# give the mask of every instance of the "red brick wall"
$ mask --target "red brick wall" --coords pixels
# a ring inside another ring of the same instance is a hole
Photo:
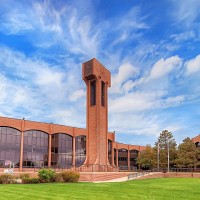
[[[200,142],[200,135],[197,136],[193,138],[192,137],[192,141],[195,142],[193,143]]]

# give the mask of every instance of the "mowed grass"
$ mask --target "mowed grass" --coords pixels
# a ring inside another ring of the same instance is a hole
[[[79,200],[97,200],[101,199],[108,200],[119,200],[123,199],[138,200],[138,199],[143,200],[200,200],[200,179],[190,178],[192,179],[186,178],[165,178],[161,179],[132,180],[132,181],[116,183],[58,183],[38,184],[34,184],[28,185],[20,184],[0,185],[0,200],[17,200],[21,199],[26,200],[72,200],[76,199]]]

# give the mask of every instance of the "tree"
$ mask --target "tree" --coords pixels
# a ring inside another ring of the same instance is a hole
[[[145,150],[141,152],[138,156],[137,160],[137,164],[139,164],[142,169],[151,169],[155,167],[156,165],[156,154],[153,148],[149,145],[147,145]]]
[[[196,146],[192,141],[191,139],[187,137],[187,138],[183,140],[183,143],[179,145],[177,155],[177,159],[175,160],[177,168],[195,168],[198,164],[198,150]]]
[[[156,141],[155,146],[154,148],[156,152],[159,152],[159,165],[160,168],[167,168],[168,166],[168,146],[169,148],[169,165],[171,168],[175,166],[175,160],[177,156],[176,142],[174,138],[172,133],[167,130],[165,130],[161,132],[157,142]],[[159,147],[159,151],[158,150],[158,145]]]
[[[196,166],[198,168],[200,168],[200,146],[197,146],[197,161],[198,159]]]

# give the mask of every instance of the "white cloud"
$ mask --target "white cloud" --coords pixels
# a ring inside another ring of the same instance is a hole
[[[81,98],[86,96],[86,91],[82,90],[84,89],[80,89],[78,90],[77,90],[73,92],[72,93],[69,97],[69,100],[73,102],[76,101]]]
[[[161,119],[159,119],[159,117],[155,115],[149,115],[143,112],[134,115],[130,113],[124,112],[126,113],[116,113],[110,117],[109,122],[109,126],[110,130],[114,130],[118,132],[123,133],[137,135],[156,135],[159,133],[161,124]],[[121,123],[116,123],[116,122],[120,122]]]
[[[174,4],[174,8],[172,11],[170,8],[170,13],[178,23],[182,22],[186,27],[191,27],[199,15],[200,0],[183,0],[179,1],[173,0],[172,1]]]
[[[170,105],[171,106],[172,105],[176,105],[183,102],[185,99],[186,98],[182,95],[179,96],[171,97],[168,98],[164,101],[167,106]]]
[[[140,111],[150,109],[153,105],[152,99],[153,101],[155,98],[155,94],[150,94],[138,92],[139,93],[129,93],[115,99],[111,99],[109,103],[109,108],[111,112],[111,113],[126,112]]]
[[[149,77],[149,79],[156,79],[161,78],[166,75],[173,71],[175,68],[179,68],[180,67],[182,63],[181,58],[178,57],[180,56],[173,56],[169,58],[168,58],[164,60],[165,59],[161,59],[155,63],[151,70]]]
[[[169,82],[169,80],[166,80],[163,78],[170,74],[180,71],[182,64],[182,59],[178,56],[173,56],[165,59],[161,58],[161,59],[155,62],[150,70],[150,72],[145,72],[139,79],[133,80],[129,80],[124,83],[123,88],[126,92],[128,92],[132,90],[135,87],[154,84],[156,86],[154,81],[158,80],[162,78],[162,80],[158,86],[166,85],[165,87],[167,87]],[[160,89],[165,89],[163,86],[163,88]],[[137,73],[139,73],[138,70]]]
[[[168,130],[172,132],[173,134],[177,132],[178,131],[183,130],[185,127],[179,119],[176,120],[178,121],[174,121],[170,116],[160,113],[148,112],[141,112],[136,114],[128,113],[116,113],[110,117],[109,124],[110,129],[111,131],[115,130],[118,134],[118,132],[122,135],[126,134],[126,138],[127,137],[129,133],[132,137],[141,135],[143,139],[144,143],[144,145],[147,143],[144,138],[147,136],[149,136],[155,140],[163,130]],[[116,122],[120,122],[121,123],[116,123]],[[132,142],[135,143],[135,141]]]
[[[71,76],[70,71],[65,71],[57,66],[51,66],[41,60],[33,58],[27,58],[24,54],[11,50],[7,48],[0,47],[0,51],[3,53],[0,56],[0,63],[1,69],[4,69],[4,75],[0,75],[0,90],[1,94],[0,97],[1,111],[4,115],[9,116],[18,117],[18,113],[15,112],[20,109],[24,116],[29,117],[30,114],[33,119],[39,117],[38,119],[42,118],[44,112],[47,120],[51,112],[55,112],[60,109],[67,110],[68,103],[67,101],[68,97],[72,96],[74,101],[78,97],[73,94],[74,90],[79,87],[79,81],[71,81]],[[15,78],[11,79],[13,75]],[[80,92],[79,94],[78,94],[81,99]]]
[[[177,106],[185,101],[185,97],[182,95],[166,98],[164,97],[168,94],[164,91],[150,91],[146,92],[144,91],[142,92],[135,92],[129,93],[117,98],[113,99],[110,100],[109,105],[109,106],[111,113],[116,113],[133,112],[146,111],[150,110],[154,110],[162,108]]]
[[[7,32],[7,34],[17,34],[22,31],[22,32],[27,31],[33,30],[34,29],[32,25],[29,22],[27,18],[27,16],[22,13],[8,13],[5,17],[10,20],[7,22],[5,22],[1,24],[0,30],[3,31]]]
[[[72,53],[76,54],[80,54],[88,56],[96,57],[100,40],[99,35],[98,27],[94,28],[92,25],[92,20],[88,13],[81,17],[78,15],[79,11],[74,7],[70,6],[66,3],[63,7],[58,8],[54,5],[52,1],[46,1],[42,2],[34,1],[30,4],[24,4],[23,6],[19,3],[15,4],[15,10],[10,6],[4,6],[9,3],[4,3],[3,5],[5,8],[4,12],[6,13],[3,17],[0,23],[1,27],[0,31],[4,32],[6,34],[23,34],[28,32],[26,36],[32,43],[35,46],[41,48],[48,48],[54,45],[58,45],[62,48]],[[10,4],[16,3],[10,0]]]
[[[137,75],[138,71],[136,67],[135,67],[129,63],[124,63],[126,64],[122,64],[119,68],[117,74],[112,75],[112,86],[110,90],[111,93],[118,93],[122,92],[122,85],[126,82],[131,78],[133,78]],[[128,87],[127,85],[126,87]]]
[[[190,31],[189,31],[177,34],[174,34],[170,37],[173,39],[177,42],[183,42],[188,40],[195,39],[197,37],[195,32],[192,30]]]
[[[0,75],[0,104],[5,101],[6,97],[6,79],[1,73]]]
[[[196,57],[186,62],[185,67],[186,65],[186,74],[189,75],[196,73],[200,71],[200,55],[197,55]]]
[[[141,11],[139,7],[133,7],[121,20],[121,22],[118,27],[120,29],[124,28],[122,29],[132,28],[132,30],[147,29],[150,27],[144,22],[144,19],[147,17],[143,15],[142,17],[141,12]]]

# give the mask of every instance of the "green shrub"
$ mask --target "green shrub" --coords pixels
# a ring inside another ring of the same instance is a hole
[[[18,176],[20,180],[21,179],[30,178],[30,174],[26,173],[22,174],[21,174]]]
[[[4,175],[0,175],[0,184],[8,184],[13,182],[13,176],[9,174],[2,174]]]
[[[23,178],[22,181],[24,184],[33,184],[40,183],[40,182],[39,178]]]
[[[78,182],[80,175],[78,172],[72,171],[63,171],[65,172],[61,172],[63,180],[65,181],[63,182]]]
[[[54,180],[55,175],[55,171],[51,169],[43,169],[39,170],[38,174],[40,182],[44,182],[42,183],[49,182],[53,182]]]
[[[64,182],[63,178],[61,173],[56,173],[54,178],[54,182]]]

